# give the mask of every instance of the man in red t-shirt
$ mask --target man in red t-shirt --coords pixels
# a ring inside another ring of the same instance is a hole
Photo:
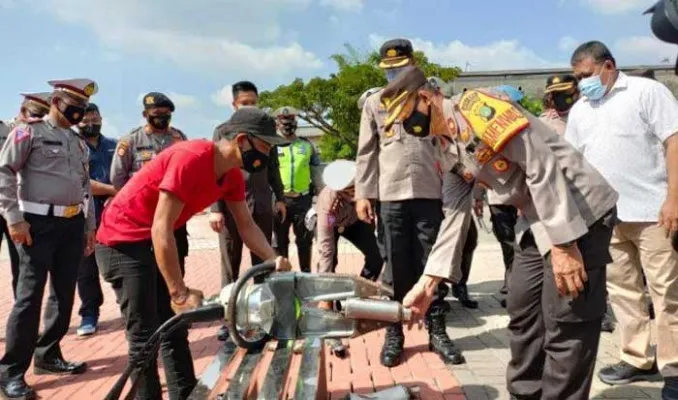
[[[268,163],[267,158],[273,145],[286,144],[286,140],[277,135],[274,120],[257,108],[245,108],[235,112],[230,122],[232,131],[238,133],[233,139],[220,141],[196,140],[176,144],[165,150],[136,174],[128,182],[104,210],[97,236],[96,257],[105,280],[112,284],[126,322],[126,332],[129,343],[129,358],[135,357],[156,329],[177,312],[193,309],[201,304],[202,292],[187,288],[182,278],[174,232],[194,215],[220,199],[225,200],[236,222],[240,235],[249,249],[263,260],[276,260],[279,271],[291,268],[286,258],[278,257],[253,219],[245,201],[245,187],[241,169],[255,171]],[[188,333],[186,328],[175,331],[161,345],[170,399],[186,399],[196,384],[196,380],[187,338]],[[161,399],[161,389],[157,368],[154,364],[143,376],[137,399]]]

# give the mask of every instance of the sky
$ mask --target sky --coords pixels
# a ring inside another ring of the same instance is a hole
[[[90,99],[99,106],[104,118],[103,134],[118,138],[141,124],[142,95],[151,91],[165,92],[177,105],[172,124],[192,138],[211,137],[214,127],[232,114],[230,84],[244,79],[254,81],[261,91],[272,89],[297,77],[304,79],[328,75],[337,69],[329,56],[344,51],[345,42],[364,53],[378,48],[384,40],[400,36],[412,40],[415,49],[424,51],[431,61],[473,71],[567,66],[570,55],[577,45],[588,40],[600,40],[609,45],[619,65],[674,63],[678,46],[661,43],[652,36],[649,16],[641,13],[653,4],[654,0],[516,0],[510,1],[430,0],[0,0],[0,32],[3,66],[0,76],[0,117],[11,118],[18,110],[21,92],[52,90],[46,83],[50,79],[89,78],[98,82],[100,92]]]

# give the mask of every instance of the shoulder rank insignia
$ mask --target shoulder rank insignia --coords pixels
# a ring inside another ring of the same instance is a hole
[[[529,120],[517,109],[509,102],[482,92],[477,90],[468,90],[462,96],[459,104],[459,108],[461,113],[473,130],[478,138],[490,147],[493,151],[498,152],[502,150],[505,144],[527,127],[529,126]]]
[[[120,157],[124,157],[127,152],[129,145],[127,141],[121,140],[120,140],[117,145],[116,154]]]
[[[488,147],[482,146],[476,150],[475,157],[478,162],[482,165],[486,164],[496,153],[490,148]]]
[[[24,142],[24,141],[29,139],[32,135],[32,128],[29,126],[20,126],[15,128],[13,132],[14,138],[14,143],[17,144]]]

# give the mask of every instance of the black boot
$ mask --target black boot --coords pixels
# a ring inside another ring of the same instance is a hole
[[[611,317],[607,311],[603,317],[603,319],[601,325],[601,331],[603,332],[607,332],[611,333],[614,331],[615,327],[614,323],[611,318]]]
[[[664,385],[661,392],[662,396],[662,400],[678,400],[678,377],[665,377],[664,380],[665,380]]]
[[[463,306],[470,309],[474,309],[478,308],[478,302],[474,300],[470,299],[466,285],[453,285],[453,293],[454,297],[458,299]]]
[[[380,356],[381,364],[387,367],[393,367],[399,364],[401,355],[403,351],[404,339],[403,329],[401,324],[395,324],[387,326],[384,344]]]
[[[444,362],[457,365],[465,363],[465,359],[458,348],[457,349],[453,342],[449,337],[446,331],[445,316],[445,310],[441,309],[435,310],[430,311],[426,318],[428,323],[429,337],[429,350],[434,352],[439,355]]]
[[[31,400],[36,399],[36,394],[34,390],[29,386],[28,386],[23,378],[17,378],[19,379],[14,379],[0,382],[0,397],[4,399]]]
[[[222,326],[219,330],[217,334],[217,339],[220,341],[226,341],[230,338],[228,329],[226,326]]]

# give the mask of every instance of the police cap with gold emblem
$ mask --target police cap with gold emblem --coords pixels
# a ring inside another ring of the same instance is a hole
[[[568,74],[563,74],[559,75],[553,75],[547,78],[545,93],[560,92],[565,92],[570,91],[576,88],[578,83],[576,77],[572,75]]]
[[[143,105],[145,110],[156,108],[169,108],[171,112],[175,112],[175,106],[169,97],[162,93],[158,92],[150,92],[143,97]]]
[[[411,42],[406,39],[393,39],[385,42],[380,49],[380,56],[381,60],[378,66],[383,69],[397,68],[405,66],[411,63],[411,61],[413,54],[413,47]]]
[[[260,109],[253,107],[241,107],[233,114],[228,122],[224,125],[223,130],[227,135],[232,135],[242,133],[247,133],[254,136],[271,145],[287,145],[290,141],[278,135],[276,129],[276,124],[273,118]]]
[[[299,113],[299,112],[296,108],[289,106],[285,106],[277,109],[272,113],[274,117],[279,119],[283,119],[295,118]]]
[[[52,94],[51,92],[38,92],[34,93],[20,93],[25,98],[24,102],[31,102],[40,107],[48,109],[50,108],[50,105]]]
[[[77,78],[79,79],[53,80],[49,81],[48,84],[53,87],[55,92],[63,92],[89,102],[89,98],[98,92],[98,86],[93,80],[81,78]]]

